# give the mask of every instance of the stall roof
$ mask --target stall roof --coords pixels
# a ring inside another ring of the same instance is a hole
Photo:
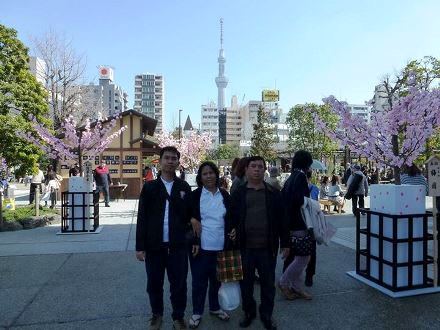
[[[130,115],[134,115],[141,118],[142,120],[142,131],[145,132],[145,131],[149,134],[147,135],[153,136],[157,124],[157,120],[146,115],[142,113],[132,109],[130,109],[125,111],[118,114],[117,117],[125,117]],[[117,116],[109,116],[111,117],[107,117],[107,119],[103,121],[103,124],[108,122]],[[95,124],[96,126],[96,121],[91,123],[92,128]]]

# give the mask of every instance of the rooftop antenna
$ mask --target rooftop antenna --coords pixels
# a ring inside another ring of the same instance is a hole
[[[221,32],[220,38],[221,48],[223,48],[223,18],[220,18],[220,22]]]

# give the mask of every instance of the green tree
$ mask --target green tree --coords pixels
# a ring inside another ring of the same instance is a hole
[[[335,127],[338,120],[337,116],[334,115],[326,105],[318,105],[311,103],[312,104],[297,105],[290,109],[287,116],[286,123],[289,128],[288,148],[293,152],[297,150],[303,149],[308,151],[312,154],[313,158],[320,159],[331,156],[332,153],[338,149],[338,145],[327,137],[325,135],[315,124],[313,116],[314,112],[318,113],[320,118],[330,125],[331,127]]]
[[[15,30],[0,24],[0,138],[1,144],[0,153],[10,167],[13,166],[19,168],[16,172],[19,176],[31,170],[39,156],[42,152],[31,143],[18,137],[16,133],[20,130],[25,131],[31,131],[31,119],[34,118],[39,122],[48,124],[46,117],[48,112],[47,94],[43,87],[36,79],[29,70],[28,63],[29,63],[28,50],[18,38]]]
[[[237,145],[229,144],[221,144],[215,149],[210,152],[209,151],[208,158],[211,160],[231,160],[237,157],[240,157],[240,151],[238,146]]]
[[[270,161],[276,159],[276,150],[274,149],[275,139],[274,134],[274,130],[271,124],[270,124],[268,115],[260,105],[257,115],[257,123],[253,125],[253,135],[251,139],[251,143],[250,154],[255,155],[262,156],[265,160]]]

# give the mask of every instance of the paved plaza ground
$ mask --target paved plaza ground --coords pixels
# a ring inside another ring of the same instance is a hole
[[[24,231],[0,233],[0,329],[145,329],[149,316],[149,309],[145,291],[146,281],[144,266],[135,259],[134,252],[137,200],[112,202],[110,208],[101,208],[100,222],[103,226],[102,232],[98,234],[60,236],[55,234],[59,231],[59,225]],[[285,301],[277,292],[274,316],[280,329],[365,329],[370,328],[391,329],[440,328],[440,294],[435,294],[398,299],[393,299],[346,275],[347,271],[355,269],[355,223],[353,215],[349,213],[342,215],[331,215],[327,219],[339,229],[328,247],[319,246],[317,270],[313,287],[309,290],[313,295],[313,301]],[[237,329],[241,311],[235,310],[229,322],[222,322],[206,314],[199,329]],[[165,287],[166,308],[163,329],[172,329],[168,287]],[[191,315],[191,292],[189,288],[186,318]],[[18,191],[20,203],[26,203],[26,191]],[[262,329],[261,323],[257,320],[250,329]],[[281,272],[281,262],[277,263],[277,277]],[[258,284],[255,292],[258,296]],[[350,204],[345,209],[350,211]]]

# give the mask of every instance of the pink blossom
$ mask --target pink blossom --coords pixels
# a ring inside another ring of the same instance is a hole
[[[212,136],[207,133],[197,134],[192,131],[188,137],[182,137],[180,141],[172,136],[172,134],[164,132],[164,133],[158,135],[157,138],[159,142],[159,147],[170,146],[174,146],[178,149],[181,154],[180,163],[185,168],[191,169],[195,169],[201,162],[212,145]]]
[[[340,119],[336,129],[333,130],[323,122],[315,112],[314,116],[315,122],[330,138],[338,141],[341,145],[345,145],[355,152],[382,165],[401,167],[405,164],[410,165],[424,151],[426,142],[440,125],[440,91],[436,89],[429,91],[419,89],[410,85],[408,95],[397,99],[389,110],[378,111],[371,114],[371,121],[369,125],[357,116],[352,116],[347,107],[345,102],[340,102],[333,96],[322,99]],[[392,136],[398,136],[398,152],[393,152]]]

